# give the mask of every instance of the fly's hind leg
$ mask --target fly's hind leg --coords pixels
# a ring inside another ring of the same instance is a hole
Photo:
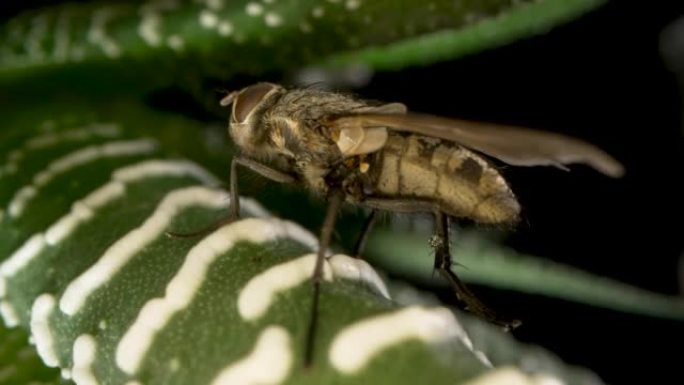
[[[238,155],[233,158],[231,162],[230,173],[230,212],[228,216],[217,221],[208,227],[189,233],[166,232],[167,236],[175,238],[192,238],[210,233],[227,224],[239,219],[240,215],[240,203],[239,198],[237,172],[238,166],[243,166],[270,180],[281,183],[293,183],[297,180],[294,176],[272,168],[252,159]]]
[[[503,326],[507,330],[517,327],[521,322],[516,320],[511,321],[502,319],[493,311],[479,300],[452,270],[452,261],[449,242],[449,218],[441,209],[437,202],[415,199],[396,199],[368,198],[363,201],[363,205],[378,210],[406,213],[433,213],[435,220],[435,234],[431,242],[435,252],[435,259],[434,266],[449,283],[452,288],[461,307],[497,325]]]
[[[377,209],[373,209],[367,218],[363,226],[360,234],[354,247],[353,254],[355,258],[361,258],[363,252],[369,235],[377,219]]]
[[[454,291],[458,301],[466,310],[508,330],[512,329],[520,325],[520,321],[516,320],[507,320],[502,318],[481,302],[459,278],[452,270],[452,260],[450,250],[449,238],[450,230],[449,219],[447,215],[440,211],[436,211],[434,215],[435,217],[435,235],[432,240],[432,246],[435,251],[435,267],[443,277],[447,280]]]

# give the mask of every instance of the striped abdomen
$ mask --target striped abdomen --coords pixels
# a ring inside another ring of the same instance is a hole
[[[481,223],[508,223],[517,221],[520,208],[516,198],[504,179],[497,170],[476,154],[465,148],[456,144],[429,137],[414,135],[405,136],[396,133],[391,134],[374,167],[379,167],[375,186],[377,195],[392,198],[416,198],[437,202],[443,211],[455,217],[467,217]]]

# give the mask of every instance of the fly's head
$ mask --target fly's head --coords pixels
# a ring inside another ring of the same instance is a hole
[[[283,87],[270,83],[262,82],[246,87],[239,91],[232,92],[222,99],[220,103],[223,106],[228,106],[232,104],[232,111],[229,126],[229,133],[234,143],[242,150],[247,153],[255,155],[267,155],[261,153],[268,152],[265,139],[268,135],[268,128],[262,118],[267,111],[285,91]]]

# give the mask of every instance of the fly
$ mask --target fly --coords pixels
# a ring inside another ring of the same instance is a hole
[[[238,167],[245,167],[271,180],[282,183],[296,183],[327,200],[328,206],[320,232],[317,259],[312,275],[313,293],[310,323],[307,335],[305,363],[311,364],[325,251],[329,247],[338,212],[344,203],[372,209],[356,244],[354,255],[360,256],[378,211],[433,214],[435,226],[431,244],[435,252],[434,268],[449,282],[461,307],[507,329],[517,326],[520,322],[503,319],[478,300],[451,269],[452,261],[449,245],[450,220],[467,218],[482,224],[513,224],[519,219],[520,205],[506,180],[486,157],[491,157],[514,166],[555,166],[563,168],[572,163],[583,163],[611,177],[620,177],[624,172],[623,165],[592,144],[558,134],[522,128],[472,122],[410,112],[400,103],[376,104],[339,93],[313,89],[288,89],[273,83],[258,83],[229,94],[220,101],[223,106],[232,105],[229,134],[242,153],[232,158],[230,181],[231,206],[229,221],[239,218]]]

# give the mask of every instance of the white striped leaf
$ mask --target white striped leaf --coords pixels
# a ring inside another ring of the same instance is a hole
[[[58,367],[78,384],[125,383],[129,384],[340,383],[465,383],[482,375],[529,381],[559,377],[579,384],[594,378],[586,372],[565,367],[548,354],[533,353],[519,347],[498,331],[486,329],[487,343],[472,342],[461,323],[463,319],[444,307],[404,306],[386,299],[384,285],[367,263],[336,254],[326,264],[313,368],[303,369],[304,345],[312,296],[309,282],[316,246],[316,236],[296,224],[271,217],[249,198],[242,201],[245,219],[226,225],[208,235],[186,239],[167,237],[165,231],[189,232],[206,226],[225,216],[229,202],[226,192],[215,186],[219,181],[195,163],[165,156],[163,147],[137,148],[131,144],[142,143],[120,122],[130,152],[110,146],[110,138],[89,137],[78,147],[71,141],[60,139],[52,150],[27,151],[6,184],[0,233],[5,241],[0,269],[0,306],[6,324],[30,331],[42,361],[48,366]],[[8,211],[11,200],[26,185],[34,186],[35,194],[25,200],[22,211]],[[537,374],[523,374],[515,365],[528,359],[543,363]],[[491,363],[487,351],[499,352],[503,349],[516,358]],[[17,141],[16,148],[44,132],[40,130]],[[162,130],[155,137],[159,143],[173,143]],[[53,132],[62,138],[72,127],[56,127]],[[198,134],[191,130],[172,135]]]

